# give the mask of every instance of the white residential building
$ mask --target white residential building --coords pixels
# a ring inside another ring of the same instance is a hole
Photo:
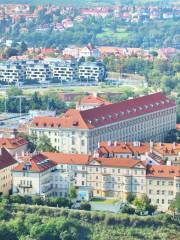
[[[77,66],[75,62],[55,62],[57,63],[52,63],[50,66],[52,73],[52,78],[62,80],[67,80],[72,81],[77,79]]]
[[[24,74],[24,70],[22,65],[20,64],[18,64],[14,62],[8,62],[4,63],[1,63],[0,66],[0,81],[2,81],[8,83],[16,83],[20,81],[23,81],[25,76]]]
[[[40,82],[47,81],[51,79],[52,77],[52,75],[48,64],[41,62],[36,62],[38,63],[31,62],[33,63],[27,63],[26,66],[26,79],[36,80]]]
[[[105,77],[106,71],[105,72],[105,68],[101,63],[95,62],[86,62],[82,63],[79,67],[79,69],[78,73],[79,79],[86,80],[100,81],[103,81]]]

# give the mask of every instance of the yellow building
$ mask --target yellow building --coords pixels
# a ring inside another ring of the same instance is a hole
[[[3,194],[9,194],[12,189],[12,177],[11,170],[18,164],[17,162],[10,154],[5,148],[1,148],[0,151],[0,195]]]

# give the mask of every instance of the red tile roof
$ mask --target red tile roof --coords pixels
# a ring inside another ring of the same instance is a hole
[[[96,108],[83,111],[74,110],[74,109],[69,110],[64,114],[60,117],[52,118],[53,117],[45,118],[44,117],[38,118],[34,118],[32,122],[31,127],[47,128],[46,127],[52,128],[56,127],[69,128],[75,127],[83,129],[89,129],[98,127],[127,119],[130,119],[144,114],[158,111],[164,109],[172,107],[176,105],[175,101],[170,100],[160,92],[145,96],[127,100],[105,106],[101,106]]]
[[[102,105],[100,106],[105,105],[111,104],[111,103],[100,97],[97,97],[93,95],[87,95],[89,96],[84,96],[84,97],[80,99],[79,104],[88,104],[92,105],[90,104],[94,105],[92,104],[97,105]]]
[[[148,166],[147,169],[147,174],[146,172],[147,177],[154,177],[165,178],[169,178],[180,177],[180,166],[174,166],[158,165],[151,165],[153,166]]]
[[[3,169],[12,165],[16,164],[17,162],[5,148],[1,148],[0,161],[0,169]]]
[[[143,154],[149,151],[150,149],[149,143],[142,143],[138,142],[139,145],[135,146],[134,143],[130,142],[117,142],[109,144],[108,142],[102,142],[100,143],[99,152],[100,154],[107,153],[111,154],[116,153],[124,153],[139,154]]]
[[[0,138],[0,147],[4,147],[8,149],[15,149],[20,147],[24,145],[27,145],[28,143],[29,142],[24,139],[20,137],[15,137],[17,138]]]
[[[49,159],[58,164],[71,164],[80,165],[84,165],[88,163],[90,158],[90,155],[80,154],[72,154],[56,153],[48,152],[44,152],[43,155],[47,157]]]
[[[42,172],[51,168],[55,167],[56,165],[57,164],[52,161],[47,159],[47,157],[42,154],[39,154],[35,156],[30,159],[30,161],[21,163],[16,167],[12,170],[15,171],[24,171],[26,170],[32,172]]]
[[[99,163],[101,164],[99,165],[110,167],[119,167],[132,168],[139,164],[142,165],[141,162],[142,161],[138,161],[130,158],[105,158],[99,157],[101,158],[93,159],[92,160],[92,161],[95,160]]]

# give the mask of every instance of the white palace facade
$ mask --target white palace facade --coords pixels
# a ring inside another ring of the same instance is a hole
[[[30,134],[36,134],[38,138],[46,134],[50,140],[52,145],[60,152],[69,153],[81,153],[86,154],[93,153],[95,149],[97,149],[99,142],[106,141],[122,141],[126,142],[131,141],[162,141],[169,131],[176,128],[176,103],[160,93],[154,93],[149,95],[123,101],[116,103],[82,111],[73,109],[69,110],[60,117],[37,117],[32,120],[30,127]]]

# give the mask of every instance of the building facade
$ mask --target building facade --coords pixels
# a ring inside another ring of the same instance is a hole
[[[5,148],[1,148],[0,151],[0,195],[3,194],[9,194],[11,192],[12,188],[12,174],[11,172],[14,167],[17,166],[18,163],[10,154]]]
[[[24,79],[24,70],[22,65],[15,63],[1,63],[0,66],[0,81],[8,83],[16,83],[20,81],[23,81]]]
[[[147,195],[153,205],[156,205],[160,211],[167,211],[171,202],[180,191],[180,166],[150,165],[146,166],[142,161],[130,158],[120,158],[108,157],[108,158],[90,155],[76,154],[50,153],[46,152],[32,158],[29,164],[25,163],[22,163],[13,170],[13,185],[14,193],[44,195],[59,197],[67,197],[70,186],[75,186],[79,195],[78,197],[88,200],[88,196],[102,198],[111,198],[118,199],[122,201],[126,201],[129,194],[139,197]],[[40,159],[36,164],[35,166],[34,164],[35,159]],[[40,166],[42,171],[39,171]]]
[[[100,81],[103,81],[105,78],[105,68],[101,63],[95,62],[86,62],[82,63],[79,67],[78,74],[79,79],[85,80],[98,81],[96,82]]]
[[[52,144],[58,151],[66,153],[82,153],[86,154],[93,153],[97,148],[99,143],[103,141],[109,141],[113,142],[118,141],[128,142],[143,141],[163,141],[164,138],[171,129],[175,129],[176,125],[176,103],[166,97],[161,93],[155,93],[150,95],[124,101],[83,111],[71,109],[59,117],[41,117],[33,119],[30,126],[30,134],[35,134],[39,137],[44,135],[48,136]]]
[[[13,193],[16,193],[30,195],[34,195],[51,196],[53,189],[53,176],[52,172],[54,171],[56,164],[49,160],[44,156],[40,154],[30,159],[30,161],[24,162],[21,163],[12,170],[13,182]]]
[[[75,63],[71,62],[60,62],[62,63],[57,63],[51,64],[50,68],[51,68],[52,73],[52,77],[55,79],[63,80],[67,80],[72,81],[77,79],[77,67]]]
[[[36,80],[40,82],[43,81],[47,81],[51,79],[52,77],[52,75],[48,64],[42,63],[29,63],[27,64],[26,65],[26,79],[32,80]]]

